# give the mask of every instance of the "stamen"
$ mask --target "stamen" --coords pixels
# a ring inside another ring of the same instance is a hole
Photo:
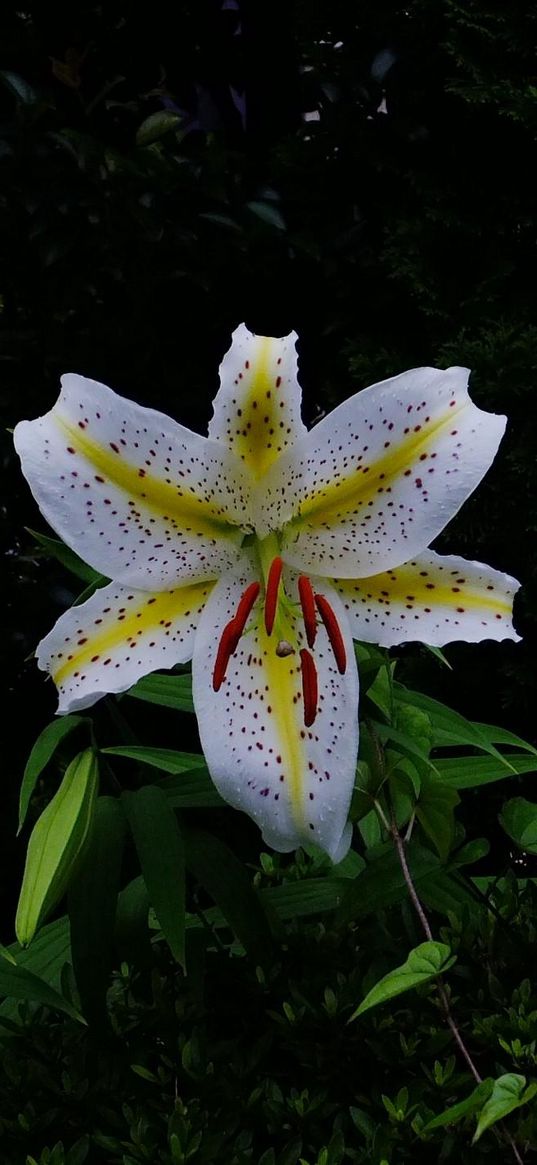
[[[315,594],[315,600],[318,610],[327,632],[335,658],[339,673],[344,674],[346,670],[346,651],[342,634],[335,613],[328,600],[322,594]]]
[[[227,667],[230,658],[235,652],[249,616],[260,590],[260,584],[257,580],[248,585],[243,594],[239,603],[236,614],[224,627],[219,644],[213,672],[213,690],[218,691],[224,680]]]
[[[318,698],[318,683],[316,667],[313,657],[306,648],[300,650],[304,714],[304,723],[306,727],[310,727],[316,719]]]
[[[233,619],[224,626],[219,644],[213,672],[213,689],[216,693],[220,688],[224,680],[227,667],[230,658],[236,649],[239,641],[241,632],[238,630],[236,619]]]
[[[270,567],[266,584],[265,605],[265,626],[267,635],[271,635],[273,628],[277,609],[278,593],[283,566],[283,562],[280,556],[276,556],[273,560]]]
[[[260,589],[260,583],[255,581],[248,586],[242,595],[235,617],[235,621],[240,636],[243,631],[253,606],[258,596]]]
[[[314,592],[310,581],[307,576],[300,576],[298,580],[298,588],[300,601],[302,610],[308,645],[311,649],[314,645],[317,630]]]

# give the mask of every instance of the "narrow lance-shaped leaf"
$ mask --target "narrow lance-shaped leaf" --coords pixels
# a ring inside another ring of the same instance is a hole
[[[472,1143],[476,1143],[480,1138],[485,1130],[504,1118],[511,1112],[525,1104],[537,1094],[537,1083],[533,1083],[526,1087],[526,1079],[522,1074],[508,1073],[497,1078],[494,1082],[492,1092],[482,1109]]]
[[[19,802],[19,816],[18,833],[23,826],[28,808],[37,780],[62,740],[80,725],[85,723],[90,727],[90,721],[81,716],[71,715],[55,720],[46,726],[38,738],[33,747],[26,765],[21,786]]]
[[[73,759],[67,769],[59,789],[36,823],[30,838],[15,925],[17,937],[22,946],[29,943],[40,924],[62,897],[77,865],[89,837],[98,785],[98,768],[96,756],[90,748]]]
[[[104,577],[95,571],[86,563],[69,547],[62,541],[50,537],[32,529],[28,528],[28,532],[45,552],[47,556],[52,557],[59,561],[63,566],[77,577],[88,584],[97,583]]]
[[[166,675],[154,674],[143,678],[134,685],[126,694],[137,699],[182,711],[193,712],[194,708],[192,696],[192,680],[191,675]]]
[[[185,963],[185,862],[183,838],[177,818],[164,793],[156,785],[148,785],[133,793],[124,793],[122,799],[130,826],[150,900],[174,958],[184,967]]]
[[[247,951],[262,964],[265,960],[271,948],[271,937],[266,915],[260,900],[252,886],[248,872],[229,847],[219,839],[201,830],[189,830],[186,840],[187,863],[189,868],[222,911],[229,924]]]
[[[508,769],[503,761],[489,756],[466,756],[435,759],[435,768],[441,781],[457,789],[472,788],[510,778],[514,775],[537,771],[537,760],[531,755],[510,753]]]
[[[186,772],[166,777],[159,781],[158,787],[164,792],[169,803],[172,807],[177,809],[225,807],[226,803],[218,793],[212,782],[206,767],[197,767]]]
[[[445,944],[432,941],[428,941],[413,949],[404,964],[394,969],[378,981],[349,1019],[352,1020],[366,1011],[417,986],[424,984],[448,969],[455,963],[456,957],[451,955],[450,948]]]
[[[170,774],[177,774],[189,771],[197,767],[205,767],[204,755],[177,751],[170,749],[133,745],[122,745],[103,748],[101,752],[111,755],[120,756],[136,760]]]
[[[15,963],[0,954],[0,994],[13,999],[35,1001],[53,1009],[62,1011],[81,1022],[85,1022],[80,1014],[64,996],[43,979],[28,969]]]
[[[117,797],[103,796],[97,799],[91,836],[69,891],[68,899],[73,967],[84,1013],[88,1019],[102,1020],[106,1015],[105,998],[114,957],[114,936],[117,902],[126,825],[122,805]]]
[[[430,718],[433,731],[432,747],[473,746],[494,756],[505,764],[506,772],[509,772],[509,758],[503,756],[493,744],[494,731],[490,726],[477,724],[467,720],[461,715],[435,699],[407,688],[402,684],[394,683],[394,693],[396,700],[422,709]],[[502,729],[499,733],[500,741],[504,742]]]

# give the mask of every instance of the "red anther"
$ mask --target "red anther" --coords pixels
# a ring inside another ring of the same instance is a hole
[[[223,630],[219,644],[213,672],[213,691],[218,691],[224,680],[227,667],[230,658],[235,652],[249,616],[260,590],[260,583],[254,580],[245,590],[239,603],[235,617],[226,624]]]
[[[298,580],[298,589],[306,633],[307,641],[311,649],[314,645],[317,630],[314,592],[310,581],[307,576],[300,576]]]
[[[282,557],[276,556],[273,560],[270,567],[266,585],[265,604],[265,612],[264,610],[266,634],[270,636],[272,632],[276,615],[279,587],[283,566]]]
[[[300,650],[302,685],[304,713],[304,723],[306,727],[310,727],[313,723],[316,717],[318,700],[318,683],[316,667],[313,657],[306,648]]]
[[[326,597],[320,594],[315,594],[315,600],[318,610],[327,632],[335,658],[339,673],[344,674],[346,670],[346,651],[341,631],[334,611]]]
[[[243,631],[253,606],[258,596],[260,589],[260,583],[256,581],[248,585],[242,596],[235,616],[235,622],[240,636]]]
[[[235,651],[239,641],[241,633],[237,626],[236,619],[232,619],[224,628],[220,640],[213,672],[213,689],[216,693],[220,688],[224,680],[227,667],[231,656]]]

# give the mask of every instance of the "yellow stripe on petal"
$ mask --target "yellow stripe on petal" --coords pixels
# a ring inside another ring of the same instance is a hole
[[[265,681],[269,692],[271,712],[277,738],[281,746],[281,766],[288,784],[288,794],[295,827],[299,833],[305,833],[306,829],[304,779],[307,768],[306,733],[304,729],[301,695],[301,679],[297,641],[294,655],[282,658],[275,654],[275,638],[267,636],[263,622],[259,619],[258,632],[258,641]]]
[[[60,618],[51,632],[39,645],[37,659],[40,667],[50,673],[60,693],[59,711],[64,712],[88,706],[105,693],[124,691],[141,677],[158,668],[168,668],[191,659],[195,634],[201,614],[215,582],[205,582],[185,586],[168,592],[146,592],[131,590],[112,583],[97,591],[86,603],[72,608]]]
[[[485,639],[518,638],[512,627],[513,599],[519,584],[512,578],[484,565],[453,556],[440,556],[431,551],[427,551],[416,559],[396,569],[362,579],[341,579],[333,582],[348,612],[354,637],[388,646],[410,640],[419,640],[432,645],[441,645],[453,640],[479,641]]]
[[[494,456],[505,427],[505,418],[480,411],[467,396],[467,370],[456,368],[442,370],[420,368],[364,390],[335,409],[273,467],[258,488],[256,526],[259,537],[272,529],[281,529],[281,554],[286,564],[328,577],[365,578],[412,559],[434,540],[482,478]]]
[[[300,416],[301,395],[296,370],[295,333],[281,339],[253,335],[243,325],[234,332],[231,348],[225,356],[220,369],[221,386],[214,402],[214,415],[209,428],[209,437],[226,444],[247,467],[255,479],[262,477],[279,456],[305,432]]]
[[[62,391],[56,406],[43,417],[17,425],[14,436],[24,472],[44,516],[65,542],[95,569],[125,585],[152,591],[169,590],[185,582],[213,578],[235,563],[245,530],[251,529],[250,498],[251,486],[243,467],[227,449],[182,427],[165,415],[129,402],[103,385],[72,373],[62,377]]]
[[[137,465],[128,460],[118,443],[110,443],[110,450],[83,434],[57,412],[56,419],[61,426],[74,454],[81,454],[104,479],[103,484],[108,482],[124,491],[131,498],[141,502],[160,516],[167,515],[170,522],[192,533],[212,538],[223,536],[237,540],[237,526],[224,518],[222,505],[208,500],[201,493],[197,495],[193,490],[180,486],[180,476],[188,469],[189,457],[181,459],[176,452],[170,464],[170,480],[164,480],[151,473],[151,461],[145,460],[144,465]]]
[[[431,468],[434,472],[435,442],[448,430],[453,431],[457,416],[464,406],[460,405],[454,409],[448,408],[443,415],[434,419],[427,418],[413,426],[409,426],[403,441],[392,450],[373,460],[367,459],[367,443],[363,454],[350,472],[345,469],[328,484],[322,486],[305,499],[300,508],[300,513],[296,520],[298,526],[304,521],[311,525],[328,526],[335,522],[342,522],[351,513],[356,514],[357,509],[363,508],[383,494],[389,494],[399,477],[412,475],[413,470],[420,466],[422,474]],[[385,443],[388,447],[391,443],[388,438]]]

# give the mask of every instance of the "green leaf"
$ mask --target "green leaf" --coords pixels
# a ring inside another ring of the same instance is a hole
[[[236,858],[233,852],[223,841],[204,831],[190,829],[186,835],[187,866],[221,910],[235,934],[246,950],[259,962],[265,962],[270,953],[272,942],[266,915],[260,900],[252,886],[250,876],[244,864]]]
[[[151,903],[174,958],[184,969],[185,963],[185,854],[183,837],[175,814],[162,790],[154,785],[148,785],[133,793],[123,793],[122,798],[140,862],[142,872]]]
[[[109,581],[103,576],[94,570],[63,542],[45,535],[30,528],[26,528],[28,532],[45,552],[47,556],[55,558],[68,570],[86,583],[90,584]]]
[[[35,1001],[54,1009],[62,1011],[80,1022],[85,1022],[78,1011],[57,991],[44,980],[23,966],[16,965],[0,956],[0,994],[14,999]]]
[[[89,838],[98,786],[98,767],[96,757],[90,748],[76,757],[67,768],[59,789],[34,826],[29,842],[15,925],[18,940],[23,946],[30,942],[39,925],[63,896]]]
[[[247,208],[258,218],[268,225],[274,227],[279,230],[287,230],[286,223],[278,209],[273,204],[258,200],[253,200],[246,203]]]
[[[496,744],[503,744],[524,750],[537,758],[537,750],[534,746],[517,735],[501,727],[488,725],[484,723],[474,722],[474,727],[479,730],[483,737]],[[511,761],[511,756],[508,756],[507,760]]]
[[[508,758],[509,768],[504,761],[493,757],[471,756],[435,759],[435,768],[441,780],[456,789],[471,788],[511,778],[515,774],[520,774],[537,771],[537,764],[534,758],[525,754],[510,754]]]
[[[501,1120],[511,1112],[528,1102],[537,1093],[537,1084],[532,1084],[526,1089],[526,1077],[513,1073],[508,1073],[499,1077],[494,1081],[491,1095],[484,1105],[478,1121],[472,1144],[477,1142],[485,1130]]]
[[[83,1011],[88,1020],[103,1020],[106,1015],[106,994],[114,958],[114,935],[122,858],[126,829],[126,823],[120,800],[105,795],[97,800],[91,837],[76,874],[71,884],[68,898],[73,966]]]
[[[62,740],[81,724],[86,724],[91,730],[91,722],[84,717],[68,715],[53,721],[43,730],[32,748],[24,773],[20,791],[18,832],[20,832],[25,820],[30,801],[38,779],[44,769]]]
[[[149,115],[142,123],[139,127],[136,134],[136,144],[139,146],[147,146],[159,140],[171,131],[176,129],[180,126],[182,119],[180,115],[170,110],[162,110]]]
[[[424,880],[420,887],[420,897],[425,905],[439,913],[443,913],[447,917],[453,913],[460,915],[461,907],[465,907],[470,914],[474,914],[482,907],[471,890],[471,885],[453,873],[441,869],[429,878]]]
[[[380,854],[368,853],[368,865],[354,880],[348,880],[335,920],[342,925],[359,918],[363,918],[380,910],[404,900],[409,894],[398,857],[391,843],[387,843],[381,850]],[[412,877],[415,885],[426,884],[433,874],[442,868],[437,857],[431,851],[413,843],[407,847],[407,858]]]
[[[85,1134],[76,1141],[68,1152],[65,1159],[65,1165],[84,1165],[88,1155],[90,1147],[90,1140],[89,1135]]]
[[[391,721],[393,709],[392,676],[392,666],[390,661],[386,661],[384,666],[380,667],[372,683],[368,686],[367,693],[367,698]]]
[[[452,671],[453,667],[441,649],[432,645],[422,644],[428,654],[432,655],[441,665]]]
[[[456,956],[452,956],[449,947],[443,943],[427,941],[412,950],[404,964],[385,975],[369,992],[358,1008],[354,1011],[350,1018],[351,1021],[366,1011],[407,991],[431,980],[451,967],[456,960]]]
[[[387,742],[393,742],[404,754],[408,753],[411,758],[415,757],[424,762],[433,770],[435,765],[429,761],[429,748],[428,743],[424,738],[422,744],[408,735],[396,729],[391,724],[384,724],[374,721],[370,721],[379,739],[383,744]]]
[[[411,690],[398,683],[394,683],[394,694],[397,700],[405,704],[411,704],[421,709],[429,715],[433,730],[432,747],[473,746],[481,750],[492,754],[505,764],[506,769],[509,769],[509,758],[503,758],[490,739],[490,732],[494,733],[494,728],[483,731],[476,725],[446,706],[432,698]]]
[[[527,852],[537,854],[537,804],[532,803],[521,797],[510,799],[504,806],[499,816],[500,822],[507,833],[518,846]]]
[[[194,712],[194,707],[192,696],[192,680],[190,674],[180,675],[169,675],[153,674],[140,680],[125,695],[181,711]]]
[[[38,100],[37,94],[31,85],[22,77],[19,74],[9,70],[0,70],[0,80],[13,94],[22,105],[35,105]]]
[[[201,212],[198,217],[225,227],[236,232],[241,232],[242,229],[236,221],[230,217],[226,215],[213,212]]]
[[[348,878],[327,878],[303,879],[296,882],[289,882],[280,886],[266,888],[260,891],[261,900],[275,910],[281,920],[290,920],[297,917],[305,917],[333,910],[340,905],[343,893],[347,886]]]
[[[204,755],[176,751],[169,749],[130,745],[107,747],[99,751],[105,754],[121,756],[136,760],[170,774],[179,774],[200,767],[205,767]]]
[[[480,1109],[491,1094],[493,1087],[493,1079],[487,1078],[476,1087],[467,1098],[448,1108],[428,1122],[422,1127],[421,1132],[426,1133],[438,1128],[457,1123],[458,1121]]]
[[[422,778],[420,795],[416,805],[416,815],[424,831],[433,843],[441,859],[445,861],[453,845],[454,831],[454,809],[460,799],[455,789],[425,773]]]
[[[216,808],[226,807],[226,803],[217,791],[206,768],[200,767],[175,776],[170,776],[159,781],[158,786],[165,794],[171,806],[178,809],[199,808]]]
[[[129,962],[136,963],[137,968],[144,969],[152,964],[152,952],[149,929],[149,919],[150,901],[143,875],[138,875],[121,891],[118,898],[116,916],[116,941],[120,956]]]
[[[64,915],[50,923],[43,926],[30,947],[23,947],[17,942],[13,942],[7,949],[9,955],[13,957],[17,964],[33,972],[50,984],[54,985],[60,982],[60,972],[63,965],[68,959],[70,954],[70,934],[69,921],[67,915]]]

